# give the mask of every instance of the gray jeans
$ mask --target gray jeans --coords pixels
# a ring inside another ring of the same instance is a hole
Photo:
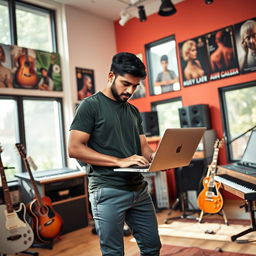
[[[111,188],[102,188],[90,193],[90,197],[91,206],[97,232],[99,236],[102,255],[107,256],[120,256],[124,255],[123,231],[124,221],[128,225],[139,246],[142,256],[158,256],[160,253],[161,244],[158,232],[156,215],[154,207],[146,186],[143,190],[137,191],[128,191]]]

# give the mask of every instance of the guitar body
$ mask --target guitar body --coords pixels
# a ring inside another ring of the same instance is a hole
[[[223,200],[222,196],[219,192],[219,188],[221,184],[215,181],[214,182],[214,187],[212,188],[208,186],[208,185],[210,181],[210,177],[205,177],[203,180],[203,184],[204,188],[200,193],[197,199],[197,203],[200,209],[205,212],[208,213],[217,213],[222,209],[223,205]]]
[[[30,247],[34,240],[34,235],[32,230],[25,218],[26,210],[25,204],[21,203],[19,209],[16,211],[9,213],[7,211],[6,205],[0,205],[0,253],[7,254],[11,254],[23,251]],[[18,217],[17,213],[23,217],[21,218]]]
[[[19,67],[16,73],[16,82],[21,86],[24,88],[32,88],[36,86],[38,81],[38,78],[36,72],[34,68],[34,58],[30,56],[23,55],[19,57]]]
[[[32,227],[38,240],[42,242],[47,242],[54,239],[55,238],[59,235],[62,229],[63,224],[62,219],[58,213],[53,210],[51,200],[49,197],[42,197],[42,202],[41,206],[40,203],[35,199],[27,205],[28,213],[31,215],[32,219]]]

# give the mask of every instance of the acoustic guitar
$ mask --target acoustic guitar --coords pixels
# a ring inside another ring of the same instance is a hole
[[[197,202],[199,207],[203,212],[210,213],[217,213],[222,209],[223,205],[223,200],[222,196],[219,191],[220,186],[221,184],[215,181],[214,178],[216,170],[217,165],[217,161],[219,149],[222,145],[224,140],[223,137],[221,140],[217,139],[214,145],[214,152],[212,161],[208,168],[207,175],[203,180],[203,189],[200,193],[197,199]]]
[[[28,50],[27,48],[23,48],[24,54],[19,57],[18,60],[18,69],[16,72],[16,76],[15,74],[16,81],[21,87],[26,88],[32,88],[36,86],[38,81],[38,78],[34,67],[35,65],[35,61],[33,57],[28,55]]]
[[[35,194],[35,198],[27,205],[27,209],[32,218],[32,227],[36,236],[38,240],[44,243],[51,241],[59,236],[62,229],[63,223],[62,219],[58,213],[53,209],[51,199],[45,196],[42,198],[37,187],[32,173],[30,167],[24,147],[21,143],[16,143],[16,146],[20,155],[24,162],[26,169],[29,174],[30,178]]]
[[[32,230],[30,226],[27,222],[25,218],[26,212],[26,208],[24,204],[25,203],[21,203],[18,210],[15,211],[12,204],[9,190],[1,158],[2,149],[0,146],[0,171],[2,183],[3,193],[5,201],[5,204],[0,205],[0,254],[12,254],[20,252],[25,250],[31,246],[34,240],[34,235]]]

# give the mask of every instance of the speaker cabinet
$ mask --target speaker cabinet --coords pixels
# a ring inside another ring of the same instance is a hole
[[[159,136],[159,131],[158,118],[157,111],[153,111],[151,112],[141,112],[141,116],[143,121],[143,125],[144,131],[146,136]]]
[[[207,168],[207,164],[205,159],[196,159],[192,160],[189,166],[178,168],[175,169],[175,176],[177,187],[178,193],[185,192],[192,190],[199,191],[201,183],[201,180]]]
[[[209,106],[206,104],[199,104],[197,105],[192,105],[183,107],[178,109],[179,111],[180,125],[182,128],[193,127],[205,127],[208,129],[212,128],[211,127],[210,116]]]
[[[65,234],[84,227],[88,226],[87,211],[88,213],[87,205],[84,198],[78,198],[70,201],[66,201],[62,203],[53,205],[54,210],[59,213],[62,218],[63,222],[63,227],[62,234]]]

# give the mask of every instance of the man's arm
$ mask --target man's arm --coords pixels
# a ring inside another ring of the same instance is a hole
[[[155,153],[149,145],[144,134],[142,135],[140,135],[141,151],[143,156],[150,162],[153,160]]]
[[[86,163],[99,166],[117,167],[128,167],[132,165],[147,165],[148,161],[145,157],[136,155],[131,156],[127,158],[120,158],[108,155],[103,154],[96,151],[89,147],[87,144],[90,138],[90,134],[77,130],[71,130],[69,138],[68,149],[69,157],[74,158]]]

